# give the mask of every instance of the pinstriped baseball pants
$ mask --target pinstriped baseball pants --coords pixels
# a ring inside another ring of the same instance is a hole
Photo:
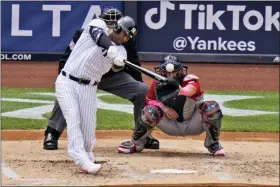
[[[96,140],[95,136],[96,122],[96,117],[97,105],[96,96],[97,86],[83,85],[76,82],[65,77],[60,74],[57,78],[55,85],[57,99],[67,123],[68,152],[76,164],[80,167],[85,163],[90,162],[89,155],[90,153],[92,156],[92,150]]]

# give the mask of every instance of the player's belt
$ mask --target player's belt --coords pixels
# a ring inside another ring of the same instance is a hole
[[[91,82],[91,80],[84,79],[82,78],[78,78],[73,76],[69,74],[64,71],[62,71],[62,75],[69,78],[70,79],[74,81],[79,83],[80,84],[89,85]],[[95,81],[92,85],[96,85],[99,83]]]

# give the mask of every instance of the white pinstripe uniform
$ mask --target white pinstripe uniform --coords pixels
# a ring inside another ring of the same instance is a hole
[[[95,81],[100,82],[102,75],[109,71],[113,63],[113,59],[104,56],[105,52],[103,48],[99,47],[93,40],[89,32],[89,26],[87,26],[76,44],[63,70],[67,76],[59,75],[56,81],[56,96],[67,123],[68,148],[68,152],[75,162],[80,168],[89,163],[94,161],[94,156],[92,150],[95,143],[96,115],[97,108],[96,95],[97,86],[93,85]],[[95,18],[89,25],[102,28],[108,36],[108,29],[104,21]],[[90,85],[79,84],[79,83],[69,79],[69,75],[80,78],[91,80]],[[118,54],[125,59],[127,58],[126,49],[120,45],[118,47]]]

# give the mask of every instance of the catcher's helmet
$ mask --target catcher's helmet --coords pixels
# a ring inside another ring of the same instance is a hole
[[[177,57],[173,55],[169,55],[165,56],[163,61],[161,61],[159,66],[154,68],[156,73],[161,74],[161,75],[166,76],[167,71],[168,72],[171,73],[166,68],[168,64],[172,64],[173,66],[174,67],[172,72],[177,72],[177,74],[187,74],[187,70],[188,68],[187,66],[183,66]]]
[[[111,7],[110,8],[106,8],[104,9],[99,17],[101,19],[106,22],[107,25],[112,25],[118,21],[119,19],[123,17],[123,16],[122,12],[115,8]]]
[[[128,16],[124,16],[115,23],[113,29],[116,34],[119,34],[122,30],[130,37],[128,38],[134,39],[137,33],[138,29],[138,28],[135,21],[130,17]]]

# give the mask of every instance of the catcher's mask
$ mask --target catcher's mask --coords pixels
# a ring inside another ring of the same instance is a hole
[[[165,77],[173,77],[178,76],[182,74],[187,74],[187,70],[188,68],[187,66],[183,66],[176,56],[172,55],[168,55],[166,56],[165,56],[163,61],[162,62],[161,61],[159,66],[154,68],[156,73],[161,75]],[[167,67],[171,68],[171,70],[173,69],[173,71],[171,71]]]
[[[107,25],[112,26],[121,18],[123,17],[122,11],[121,13],[118,9],[111,7],[107,8],[105,8],[102,12],[102,14],[98,17],[101,19],[106,22]]]

